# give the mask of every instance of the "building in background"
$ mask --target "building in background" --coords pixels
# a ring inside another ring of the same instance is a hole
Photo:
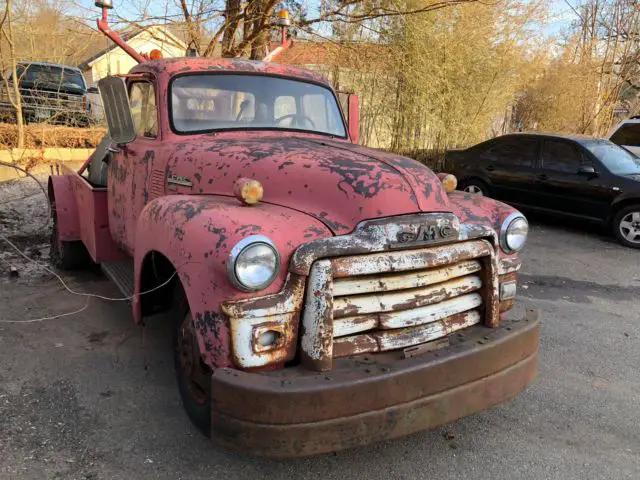
[[[155,49],[160,50],[164,58],[181,57],[186,55],[187,46],[179,37],[164,26],[151,26],[144,29],[138,29],[121,33],[126,42],[136,51],[147,54]],[[111,74],[125,74],[137,64],[131,57],[110,41],[109,47],[96,53],[79,65],[89,85],[94,85],[99,80]]]

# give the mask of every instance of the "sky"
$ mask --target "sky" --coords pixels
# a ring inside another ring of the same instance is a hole
[[[141,11],[145,10],[150,14],[161,18],[166,14],[176,14],[177,10],[175,6],[176,2],[169,0],[173,7],[167,12],[165,0],[113,0],[114,8],[110,13],[110,17],[115,21],[117,15],[130,20],[134,19]],[[576,17],[572,8],[578,5],[581,0],[550,0],[548,20],[539,26],[541,35],[548,37],[557,36],[567,29],[571,22]],[[94,0],[70,0],[72,4],[71,9],[74,14],[85,18],[93,23],[100,14],[100,10],[94,5]],[[307,0],[308,8],[316,12],[310,12],[310,15],[316,14],[320,0]]]

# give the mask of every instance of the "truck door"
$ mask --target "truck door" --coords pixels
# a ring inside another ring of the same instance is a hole
[[[135,80],[129,84],[129,100],[133,122],[137,137],[130,143],[117,147],[117,152],[113,154],[109,167],[109,191],[110,231],[112,236],[122,249],[132,256],[134,248],[137,218],[149,199],[149,185],[158,139],[158,117],[155,87],[151,80]]]

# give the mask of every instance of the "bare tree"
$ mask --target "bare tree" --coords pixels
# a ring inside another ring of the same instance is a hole
[[[5,9],[2,20],[0,22],[0,32],[8,47],[8,58],[10,66],[11,78],[11,85],[6,77],[3,77],[10,101],[15,110],[18,134],[17,145],[18,148],[23,148],[25,135],[24,132],[24,122],[22,108],[22,102],[17,69],[17,64],[14,33],[13,26],[13,5],[12,0],[6,0],[5,5]],[[3,42],[0,40],[0,55],[3,55],[2,46]]]

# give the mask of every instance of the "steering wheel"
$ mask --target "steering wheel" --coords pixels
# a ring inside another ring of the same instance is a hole
[[[307,122],[309,123],[312,129],[316,129],[315,124],[312,119],[305,115],[299,115],[295,113],[291,113],[293,114],[287,114],[280,117],[275,120],[277,125],[281,125],[279,124],[284,120],[290,118],[294,119],[297,125],[299,120],[302,120],[302,123]]]

